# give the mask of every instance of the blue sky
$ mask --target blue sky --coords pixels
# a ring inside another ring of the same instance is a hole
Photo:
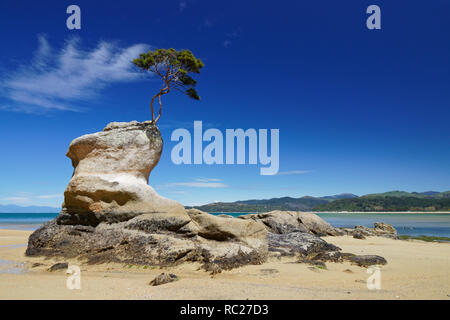
[[[150,176],[150,184],[162,195],[179,201],[186,205],[257,198],[312,195],[317,196],[351,192],[358,195],[391,190],[421,191],[450,189],[450,41],[450,2],[445,0],[417,1],[204,1],[197,0],[147,1],[20,1],[3,0],[0,4],[0,33],[2,58],[0,62],[0,204],[39,205],[60,206],[63,192],[72,174],[71,162],[65,155],[70,141],[83,134],[99,131],[110,121],[149,120],[149,99],[159,86],[155,80],[142,78],[128,61],[147,48],[189,48],[205,62],[197,87],[202,99],[198,102],[176,94],[165,97],[163,116],[159,122],[165,143],[163,155],[159,164]],[[280,132],[280,175],[261,176],[256,165],[174,165],[170,159],[170,152],[175,143],[170,141],[170,133],[181,126],[192,131],[193,120],[202,120],[205,128],[214,127],[223,131],[227,128],[278,128]],[[81,7],[82,30],[67,30],[66,25],[66,8],[73,3]],[[375,3],[381,7],[382,30],[366,29],[366,7]]]

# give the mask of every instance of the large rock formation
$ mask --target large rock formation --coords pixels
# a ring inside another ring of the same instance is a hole
[[[30,256],[42,255],[46,256],[77,257],[85,260],[89,263],[120,262],[136,264],[169,266],[186,261],[199,261],[207,271],[217,272],[247,264],[258,264],[264,262],[269,254],[299,256],[299,261],[315,263],[327,261],[342,261],[341,249],[326,242],[319,236],[344,234],[345,230],[336,229],[315,214],[302,212],[274,211],[268,213],[242,216],[238,219],[226,215],[216,216],[194,209],[186,211],[180,203],[159,196],[148,184],[149,175],[160,159],[163,143],[159,129],[149,121],[141,123],[134,121],[127,123],[111,123],[101,132],[82,136],[71,143],[67,155],[72,161],[74,172],[65,192],[62,210],[58,217],[42,226],[30,236],[26,253]],[[380,225],[378,229],[390,232],[389,227]]]
[[[141,123],[134,121],[129,123],[121,123],[115,122],[108,124],[102,132],[82,136],[72,141],[67,155],[72,161],[74,172],[65,192],[65,199],[60,220],[65,224],[79,224],[96,226],[101,222],[116,222],[125,221],[136,216],[147,213],[168,213],[181,215],[186,215],[184,207],[175,201],[161,197],[148,184],[149,175],[158,162],[162,152],[163,142],[158,128],[149,122]]]
[[[56,219],[45,224],[30,236],[26,254],[85,258],[90,263],[107,262],[111,261],[153,265],[170,265],[185,261],[200,261],[206,269],[231,268],[244,264],[264,262],[267,255],[267,232],[263,225],[255,221],[218,217],[195,210],[187,212],[180,203],[159,196],[148,184],[149,175],[160,159],[163,144],[159,129],[149,121],[141,123],[134,121],[127,123],[111,123],[101,132],[85,135],[74,140],[70,145],[67,155],[72,161],[74,172],[65,192],[62,211]]]

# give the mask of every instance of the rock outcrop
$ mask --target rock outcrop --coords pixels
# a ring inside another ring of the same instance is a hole
[[[200,262],[205,269],[213,273],[247,264],[259,264],[264,262],[269,254],[297,256],[300,262],[320,264],[326,261],[341,262],[345,258],[339,248],[322,240],[320,236],[348,234],[353,231],[335,228],[316,215],[305,212],[279,211],[241,216],[237,219],[227,215],[216,216],[194,209],[187,210],[178,202],[160,196],[148,185],[149,175],[160,159],[163,143],[159,130],[152,122],[132,122],[126,123],[109,123],[102,132],[85,135],[71,142],[67,155],[72,161],[74,172],[65,192],[62,210],[58,217],[46,223],[30,236],[26,253],[30,256],[53,256],[83,259],[89,263],[118,262],[133,264],[168,266],[187,261]],[[376,224],[374,229],[379,234],[392,234],[396,230],[385,224]],[[364,234],[369,231],[359,226],[358,231]],[[363,260],[362,264],[372,263],[373,258]]]
[[[374,222],[374,228],[370,228],[363,226],[355,226],[353,229],[349,228],[337,228],[346,235],[350,235],[358,239],[363,239],[368,236],[376,236],[397,239],[399,238],[396,229],[391,225],[384,223],[378,222]]]
[[[49,256],[76,257],[83,259],[90,263],[113,262],[153,265],[171,265],[186,261],[197,261],[203,264],[204,268],[215,272],[247,264],[257,264],[265,261],[267,254],[267,232],[262,224],[251,220],[233,219],[218,217],[196,210],[186,211],[180,203],[159,196],[148,184],[149,175],[160,159],[163,144],[159,129],[149,121],[141,123],[134,121],[127,123],[111,123],[101,132],[85,135],[74,140],[70,145],[67,155],[72,161],[74,172],[65,192],[62,211],[57,218],[45,224],[30,236],[26,254],[30,256],[40,255]]]
[[[343,233],[335,228],[318,216],[312,213],[306,212],[284,211],[271,211],[271,212],[259,214],[252,214],[239,216],[240,219],[251,220],[262,223],[268,231],[268,244],[270,252],[283,256],[299,256],[301,262],[312,262],[312,259],[324,261],[338,261],[339,253],[341,249],[334,245],[328,243],[319,236],[334,235],[342,235]]]
[[[330,235],[335,236],[344,234],[340,229],[335,228],[315,214],[309,212],[291,211],[276,211],[258,214],[253,214],[238,216],[242,219],[250,219],[262,222],[270,232],[277,234],[282,234],[296,231],[309,233],[318,236],[325,236]]]
[[[78,224],[95,226],[102,222],[121,222],[145,213],[167,213],[185,215],[184,207],[175,201],[161,197],[148,184],[149,175],[158,162],[162,152],[163,142],[158,128],[150,122],[141,123],[134,121],[127,123],[114,122],[107,125],[102,132],[82,136],[72,141],[67,155],[72,161],[74,172],[65,192],[63,208],[59,221],[63,224]]]

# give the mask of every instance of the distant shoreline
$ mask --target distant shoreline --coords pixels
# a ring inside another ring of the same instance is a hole
[[[434,212],[430,211],[394,211],[396,212],[388,211],[322,211],[311,211],[311,212],[316,214],[325,213],[330,213],[343,214],[347,213],[352,214],[352,213],[359,214],[363,213],[364,214],[450,214],[450,211],[438,211]]]

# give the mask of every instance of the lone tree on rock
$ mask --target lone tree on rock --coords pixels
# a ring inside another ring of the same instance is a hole
[[[152,97],[150,105],[152,114],[152,121],[156,124],[160,117],[162,108],[161,97],[169,92],[173,89],[179,91],[196,100],[201,100],[195,88],[197,81],[188,74],[195,73],[199,74],[204,65],[202,61],[196,58],[190,50],[184,50],[178,51],[172,48],[170,49],[159,49],[140,54],[140,57],[133,60],[133,63],[138,67],[143,70],[151,72],[159,76],[163,80],[163,84],[157,93]],[[156,120],[153,105],[155,99],[158,99],[159,105],[159,113]]]

